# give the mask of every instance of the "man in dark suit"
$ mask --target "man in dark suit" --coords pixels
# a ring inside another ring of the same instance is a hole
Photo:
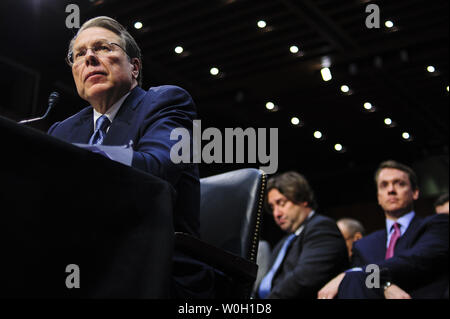
[[[275,246],[270,270],[262,280],[256,293],[259,298],[314,298],[322,285],[348,266],[348,257],[345,242],[335,222],[329,218],[315,213],[316,204],[313,191],[304,177],[296,172],[288,172],[268,180],[268,189],[267,202],[272,211],[274,219],[281,229],[289,234]]]
[[[410,167],[394,161],[388,161],[381,163],[375,175],[379,205],[384,209],[386,220],[386,228],[373,233],[354,243],[353,250],[352,263],[354,267],[346,272],[339,275],[327,284],[318,294],[318,298],[332,298],[336,296],[340,298],[374,298],[399,299],[422,298],[442,298],[448,290],[448,217],[435,215],[424,218],[417,217],[414,211],[414,200],[418,200],[419,194],[416,174]],[[376,285],[368,284],[368,275],[373,275],[374,264],[379,271]]]
[[[189,94],[181,88],[170,86],[155,87],[146,91],[140,88],[142,80],[142,61],[140,49],[131,35],[116,21],[108,17],[98,17],[85,22],[71,42],[69,47],[68,62],[71,67],[78,94],[91,105],[65,120],[54,124],[49,130],[49,134],[71,143],[82,143],[112,145],[132,145],[133,151],[132,166],[170,182],[177,193],[173,219],[175,231],[185,232],[198,237],[199,231],[199,204],[200,198],[198,168],[195,164],[176,164],[171,160],[170,151],[177,140],[171,140],[171,132],[177,128],[185,128],[192,134],[192,123],[196,116],[195,106]],[[174,286],[174,296],[185,296],[181,293],[187,287],[194,287],[194,297],[207,297],[209,292],[202,294],[211,282],[210,270],[204,270],[202,265],[189,261],[190,267],[176,267],[179,262],[184,263],[188,259],[175,253],[175,271],[182,270],[183,282]],[[201,277],[205,285],[197,288]]]

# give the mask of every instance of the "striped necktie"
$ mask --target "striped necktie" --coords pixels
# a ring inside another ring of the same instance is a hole
[[[386,253],[385,259],[389,259],[389,258],[393,257],[394,253],[394,249],[398,239],[399,239],[401,235],[400,228],[399,228],[401,225],[397,223],[393,224],[394,232],[391,237],[389,243]]]
[[[102,144],[103,140],[106,135],[106,131],[109,126],[111,123],[107,116],[106,115],[102,115],[97,119],[96,124],[96,128],[94,132],[89,141],[89,144],[92,145]]]

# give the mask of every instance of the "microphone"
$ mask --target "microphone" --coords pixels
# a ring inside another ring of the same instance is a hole
[[[25,124],[41,120],[46,118],[53,106],[56,105],[60,97],[60,94],[57,92],[52,92],[49,96],[48,103],[48,107],[44,115],[40,117],[23,120],[22,120],[17,123],[21,124]]]

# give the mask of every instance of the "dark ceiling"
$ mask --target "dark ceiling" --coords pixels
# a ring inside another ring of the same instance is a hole
[[[64,63],[67,45],[74,31],[65,28],[66,6],[71,3],[79,4],[82,22],[97,15],[109,15],[125,25],[136,39],[144,54],[144,88],[164,84],[174,84],[188,89],[196,102],[203,127],[279,128],[279,171],[294,169],[305,174],[329,203],[343,203],[345,194],[351,189],[353,195],[349,200],[373,198],[372,173],[380,161],[392,158],[411,164],[435,156],[448,156],[448,88],[449,2],[445,0],[386,0],[382,1],[330,0],[196,0],[173,1],[163,0],[129,1],[109,0],[89,1],[22,0],[18,1],[2,1],[1,16],[2,34],[0,56],[36,72],[40,77],[36,108],[27,110],[2,109],[2,114],[15,119],[45,112],[47,95],[53,90],[59,90],[64,98],[48,121],[37,127],[44,130],[54,121],[67,117],[87,104],[76,96],[70,70]],[[373,3],[380,7],[381,25],[380,29],[367,29],[365,22],[367,17],[366,6]],[[247,165],[201,165],[202,177]],[[334,79],[328,82],[322,80],[320,70],[328,62]],[[278,106],[278,112],[270,112],[264,107],[269,100]],[[371,113],[362,106],[369,101],[377,110]],[[383,122],[387,116],[397,124],[388,128]],[[335,143],[343,144],[345,152],[339,153],[334,150]],[[312,135],[318,129],[325,135],[318,141]],[[303,125],[293,126],[290,119],[297,116]],[[210,74],[212,66],[220,70],[218,77]],[[410,133],[412,141],[402,139],[402,132]],[[133,27],[136,21],[143,22],[143,28],[138,30]],[[352,90],[345,94],[339,89],[345,84]],[[289,51],[294,44],[300,49],[296,55]],[[181,55],[174,52],[176,45],[185,49]],[[257,23],[266,20],[266,29],[258,28]],[[385,26],[387,19],[394,23],[393,29]],[[429,74],[427,66],[434,66],[436,71]],[[8,81],[8,75],[2,74],[2,82]]]

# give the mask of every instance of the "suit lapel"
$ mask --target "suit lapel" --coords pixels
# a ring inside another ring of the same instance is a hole
[[[74,143],[80,143],[87,144],[94,130],[93,117],[93,108],[87,108],[86,111],[81,114],[79,120],[75,124],[69,134],[67,141]]]
[[[136,108],[147,92],[143,90],[139,87],[137,87],[132,90],[130,94],[123,103],[118,112],[112,123],[110,128],[104,140],[103,145],[128,145],[131,138],[127,133],[131,133],[130,127],[133,123],[133,119],[135,116],[135,112]]]
[[[300,243],[304,242],[303,241],[304,236],[306,228],[307,228],[309,223],[317,216],[317,213],[314,214],[314,215],[304,221],[302,225],[303,225],[303,228],[301,232],[298,237],[293,241],[296,241]],[[293,244],[290,246],[293,246],[294,242]]]
[[[403,249],[407,249],[410,244],[413,240],[417,233],[417,232],[421,225],[422,218],[417,216],[417,214],[416,214],[409,224],[408,228],[404,234],[398,240],[396,244],[394,253],[395,255],[395,252],[403,250]]]

